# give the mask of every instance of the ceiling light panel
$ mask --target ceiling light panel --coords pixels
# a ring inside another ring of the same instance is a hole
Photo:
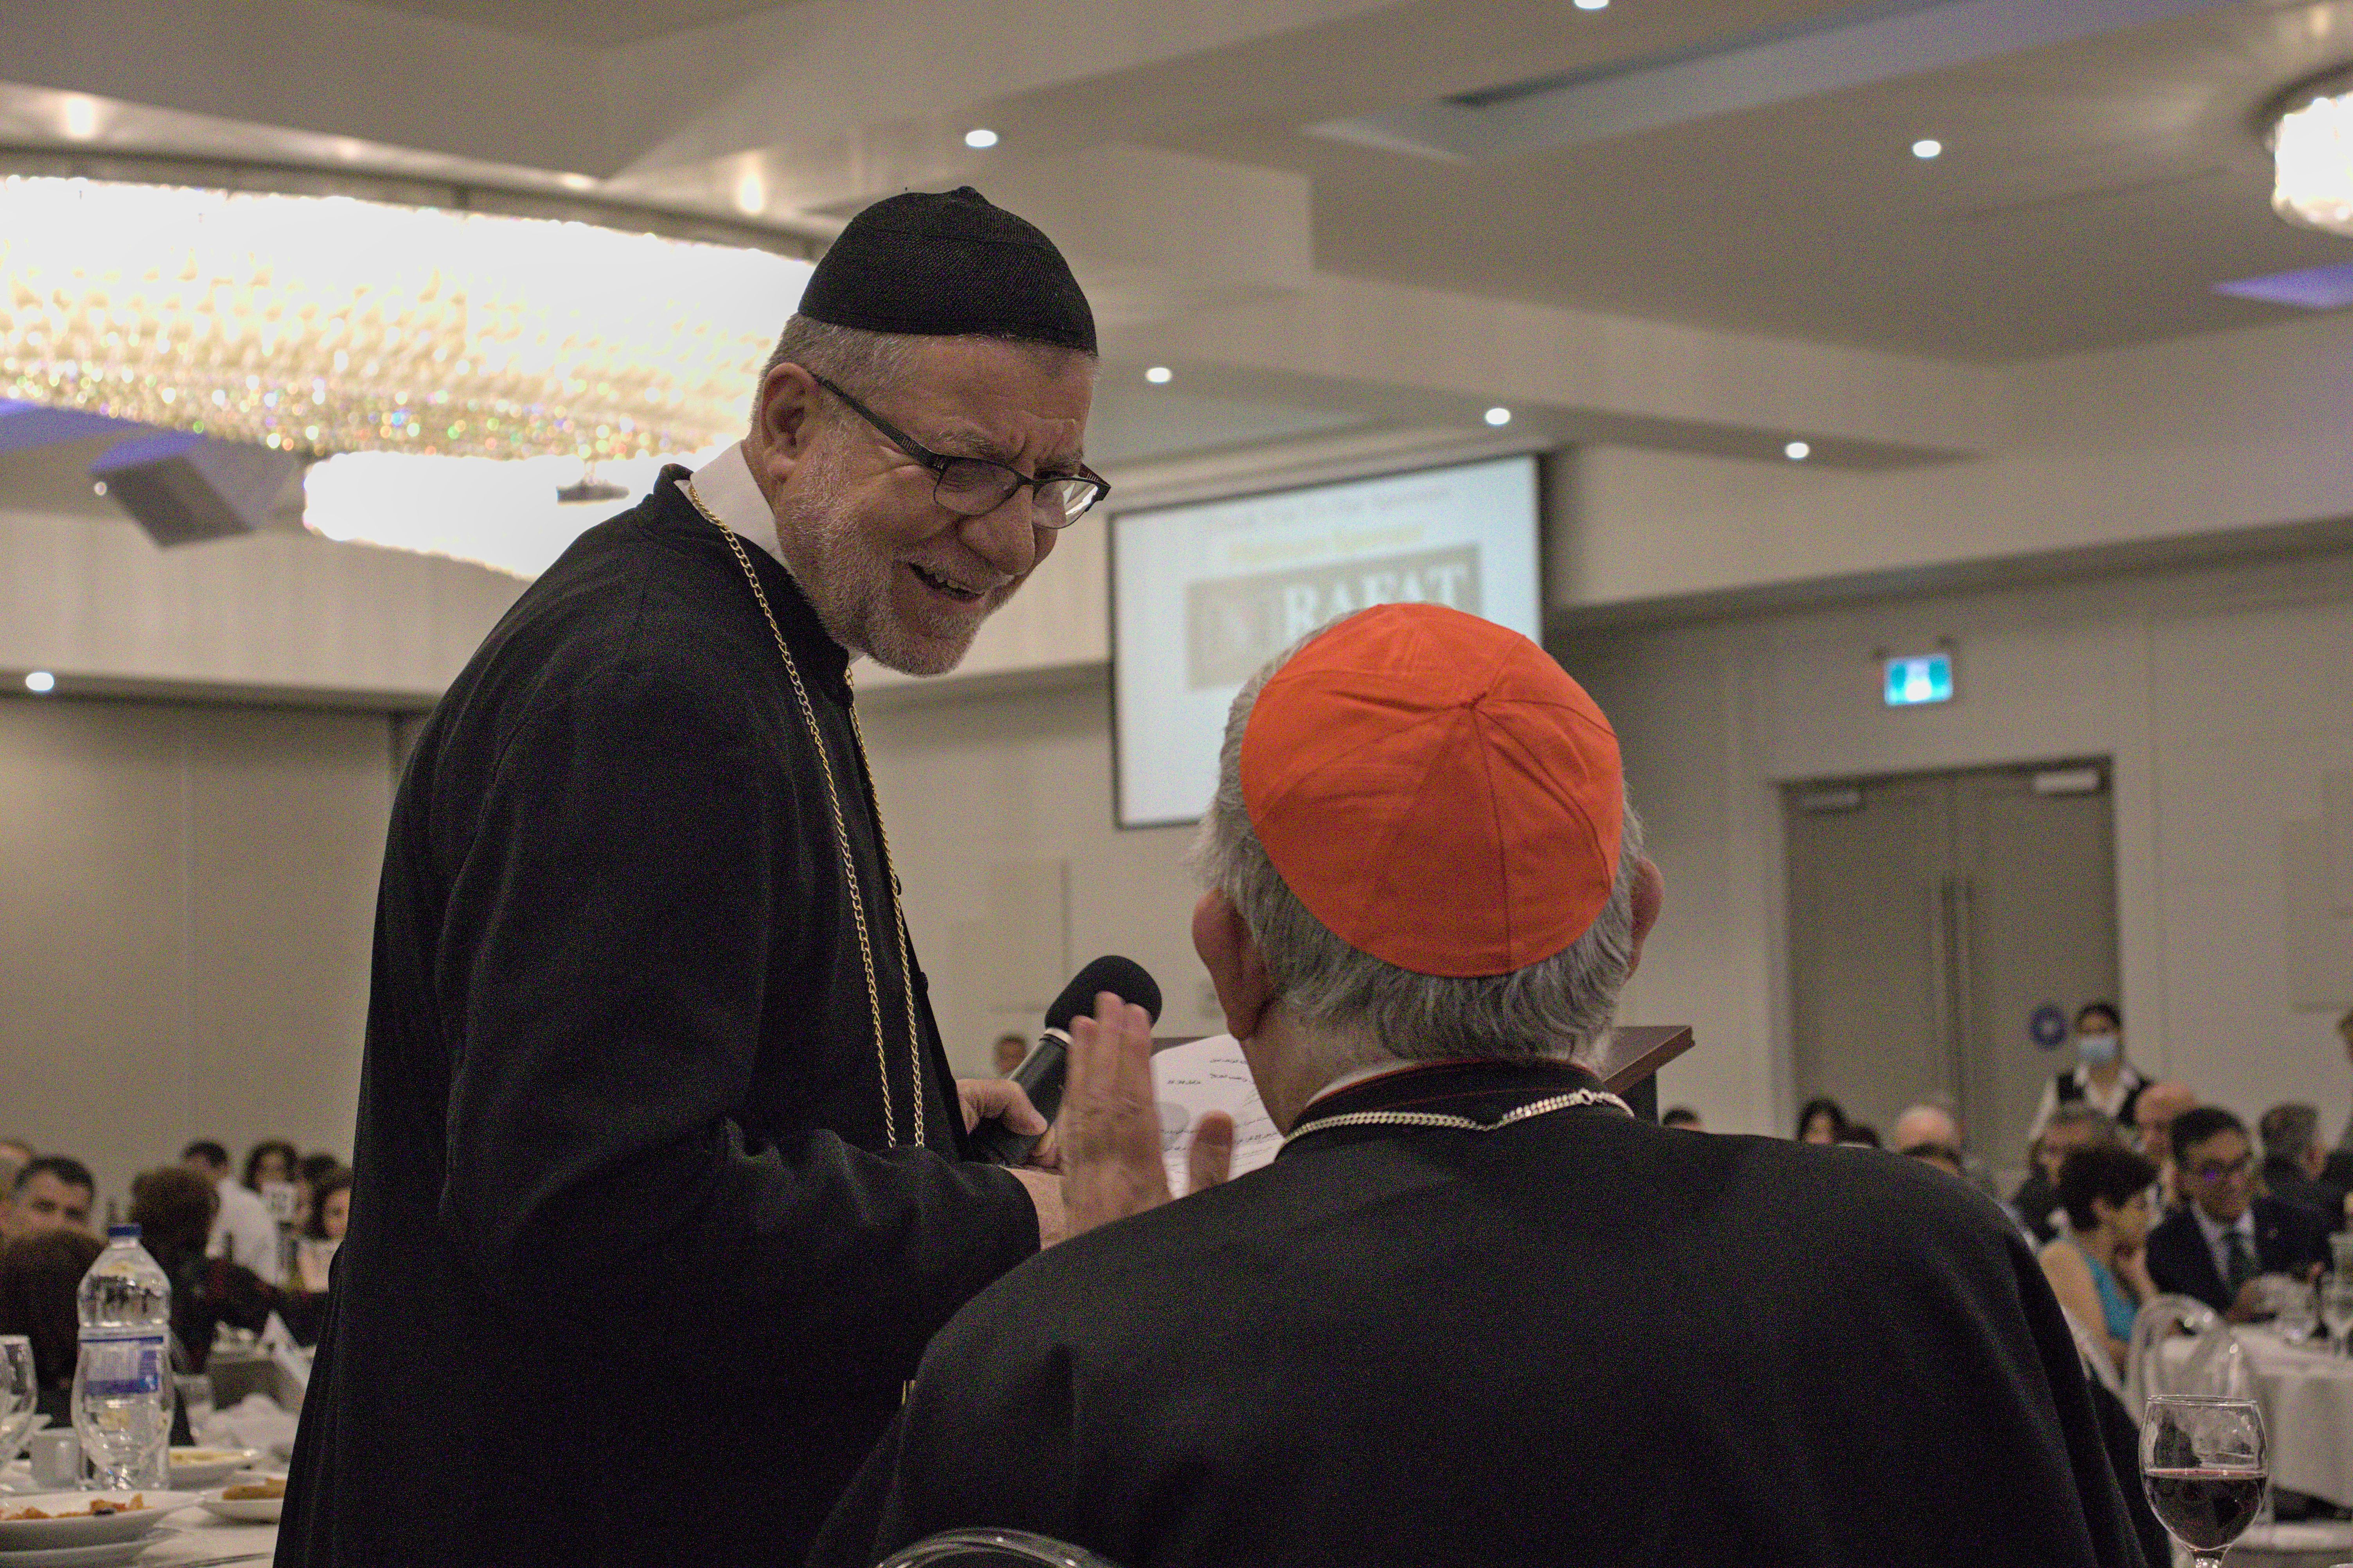
[[[702,449],[740,426],[744,395],[809,276],[809,264],[758,250],[673,240],[590,225],[360,201],[79,180],[0,178],[0,395],[302,453],[373,450],[491,457],[638,458]]]

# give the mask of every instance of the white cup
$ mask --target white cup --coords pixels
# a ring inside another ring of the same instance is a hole
[[[28,1445],[30,1467],[36,1483],[43,1488],[54,1490],[79,1489],[83,1484],[83,1462],[78,1434],[70,1429],[46,1429],[32,1435]]]

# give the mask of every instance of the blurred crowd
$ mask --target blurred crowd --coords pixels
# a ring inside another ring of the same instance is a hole
[[[250,1148],[240,1169],[216,1140],[200,1139],[186,1144],[178,1161],[142,1172],[131,1180],[127,1209],[109,1204],[106,1220],[139,1226],[142,1244],[172,1280],[173,1352],[177,1372],[202,1373],[224,1329],[266,1341],[277,1334],[306,1346],[318,1336],[332,1279],[332,1262],[349,1221],[353,1175],[335,1154],[301,1152],[286,1140],[267,1140]],[[87,1163],[68,1153],[41,1150],[23,1138],[0,1138],[0,1334],[23,1334],[30,1340],[45,1412],[65,1422],[77,1354],[79,1283],[103,1247],[96,1177]]]
[[[2235,1322],[2266,1312],[2266,1280],[2280,1275],[2308,1281],[2331,1265],[2330,1235],[2347,1231],[2353,1195],[2353,1117],[2328,1145],[2316,1105],[2297,1100],[2274,1104],[2249,1123],[2236,1110],[2210,1102],[2187,1082],[2145,1077],[2125,1053],[2121,1011],[2098,1001],[2078,1010],[2073,1030],[2077,1063],[2048,1082],[2031,1132],[2026,1179],[2006,1193],[1969,1145],[1951,1101],[1934,1098],[1904,1110],[1885,1139],[1826,1097],[1802,1107],[1792,1134],[1804,1142],[1883,1147],[1935,1165],[1984,1191],[2031,1240],[2057,1297],[2082,1331],[2122,1369],[2137,1309],[2158,1293],[2193,1297]],[[1661,1117],[1664,1124],[1705,1130],[1697,1111],[1676,1106]],[[2353,1058],[2353,1011],[2337,1023],[2349,1058]]]

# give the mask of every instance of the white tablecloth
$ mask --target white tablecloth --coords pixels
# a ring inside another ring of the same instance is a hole
[[[2237,1334],[2250,1362],[2268,1434],[2271,1478],[2274,1485],[2323,1499],[2340,1507],[2353,1508],[2353,1358],[2338,1357],[2324,1348],[2291,1344],[2263,1328],[2240,1328]]]
[[[173,1516],[153,1537],[153,1543],[136,1559],[132,1568],[205,1562],[218,1557],[256,1554],[255,1568],[267,1563],[274,1553],[278,1531],[275,1525],[234,1524],[216,1520],[202,1510],[188,1510]]]

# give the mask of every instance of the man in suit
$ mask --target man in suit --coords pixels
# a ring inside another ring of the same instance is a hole
[[[2299,1205],[2255,1194],[2253,1150],[2242,1124],[2232,1113],[2217,1107],[2201,1107],[2181,1112],[2171,1123],[2170,1139],[2180,1182],[2189,1200],[2150,1231],[2146,1258],[2152,1279],[2162,1290],[2195,1297],[2235,1321],[2245,1321],[2256,1309],[2255,1279],[2262,1274],[2284,1273],[2309,1279],[2328,1262],[2326,1227],[2318,1216]]]
[[[993,1525],[1060,1537],[1129,1567],[1736,1563],[2088,1565],[2140,1562],[2064,1319],[2019,1233],[1978,1194],[1913,1160],[1745,1136],[1693,1137],[1637,1120],[1578,1063],[1604,1035],[1661,901],[1606,717],[1543,650],[1517,634],[1436,605],[1367,609],[1314,637],[1237,697],[1196,861],[1207,884],[1192,934],[1284,1149],[1269,1166],[1056,1247],[985,1291],[934,1338],[902,1414],[819,1539],[820,1568],[860,1568],[943,1528]],[[1115,1135],[1089,1109],[1151,1096],[1148,1027],[1075,1027],[1063,1154],[1086,1165]]]
[[[2325,1156],[2319,1142],[2317,1109],[2309,1103],[2291,1102],[2274,1106],[2259,1119],[2258,1129],[2263,1157],[2259,1174],[2263,1191],[2268,1195],[2306,1207],[2315,1213],[2331,1232],[2346,1228],[2346,1191],[2325,1176]]]

